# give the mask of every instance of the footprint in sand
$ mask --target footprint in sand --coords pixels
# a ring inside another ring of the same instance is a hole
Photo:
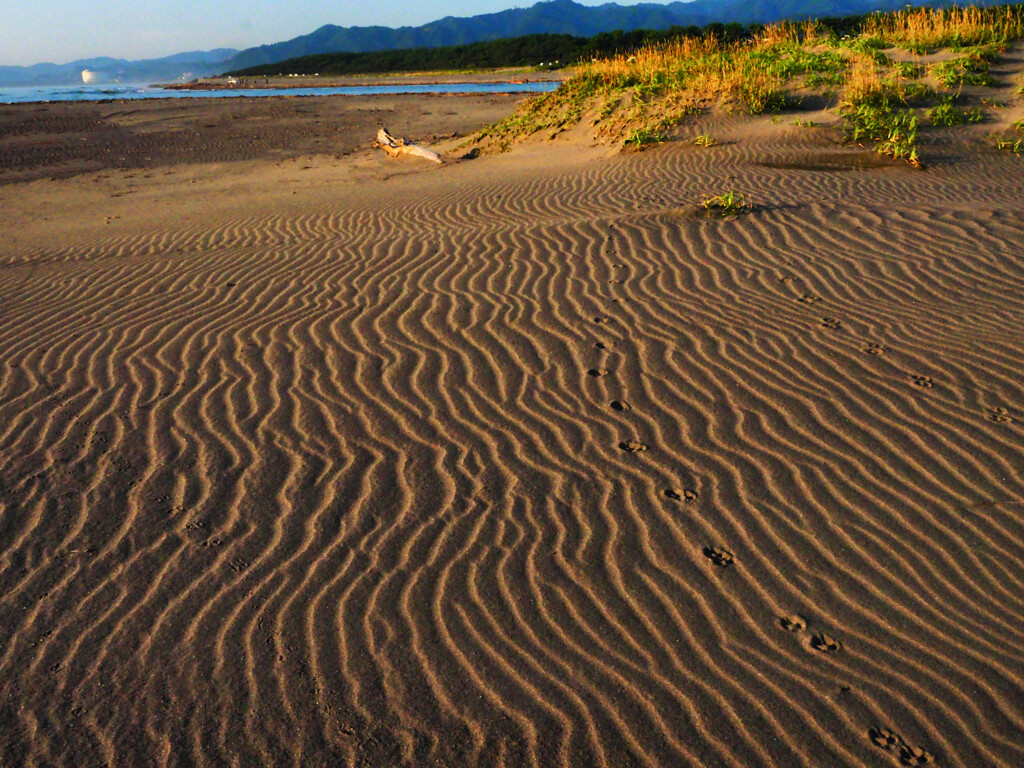
[[[877,356],[881,354],[888,349],[880,344],[874,343],[870,343],[861,349],[866,353]]]
[[[608,283],[613,284],[619,284],[623,283],[623,280],[619,279],[610,279],[609,278]]]
[[[826,633],[818,633],[813,636],[810,641],[811,648],[822,653],[833,653],[839,651],[842,647],[841,642]]]
[[[784,629],[791,632],[799,632],[805,630],[807,626],[806,619],[798,614],[791,614],[779,618],[779,625]]]
[[[607,324],[611,322],[611,318],[607,316],[598,316],[594,317],[593,321],[598,324]]]
[[[925,388],[932,388],[934,384],[932,377],[920,375],[909,375],[915,385]]]
[[[613,348],[613,344],[609,342],[598,342],[594,344],[597,349],[606,350]]]
[[[841,321],[839,319],[831,317],[825,317],[820,320],[820,325],[826,328],[836,330],[842,327]]]
[[[810,294],[806,294],[796,299],[796,301],[807,304],[812,304],[817,303],[823,301],[820,297]]]
[[[1011,423],[1015,421],[1008,413],[1006,409],[999,407],[985,409],[987,413],[986,417],[989,421],[1000,423]]]
[[[784,283],[789,283],[793,282],[797,279],[792,276],[785,276],[778,278],[778,281]]]
[[[934,758],[927,750],[905,744],[900,747],[899,758],[901,765],[914,766],[918,766],[932,763]]]
[[[609,374],[610,371],[607,369],[589,369],[587,372],[589,376],[596,377],[601,377]]]
[[[902,738],[894,732],[886,728],[876,727],[871,727],[868,732],[869,737],[874,744],[883,749],[892,750],[902,745]]]
[[[703,554],[715,565],[721,567],[731,566],[735,559],[733,554],[729,551],[723,548],[709,547],[704,547]]]
[[[624,401],[616,400],[611,402],[610,407],[616,411],[623,412],[632,410],[632,406]]]
[[[679,501],[695,501],[698,497],[698,493],[691,489],[684,489],[680,492],[670,488],[664,490],[664,495],[668,498]]]
[[[648,446],[642,443],[633,441],[626,442],[621,442],[619,445],[620,449],[631,453],[648,451]]]

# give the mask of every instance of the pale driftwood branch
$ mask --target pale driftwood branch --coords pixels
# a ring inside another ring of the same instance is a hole
[[[439,155],[427,149],[411,144],[407,144],[404,139],[393,137],[386,128],[381,128],[378,132],[376,141],[372,144],[376,148],[380,148],[393,158],[401,154],[408,154],[424,158],[440,164],[442,160]]]

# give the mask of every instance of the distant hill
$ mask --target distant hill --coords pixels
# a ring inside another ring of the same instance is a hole
[[[828,16],[837,17],[865,14],[875,10],[893,10],[905,7],[905,0],[696,0],[663,5],[648,3],[626,6],[610,3],[598,6],[584,6],[570,0],[548,0],[524,9],[516,9],[464,18],[448,17],[417,27],[345,27],[326,25],[309,34],[286,41],[244,50],[225,61],[224,71],[234,71],[310,55],[338,52],[360,52],[452,46],[545,33],[589,37],[614,30],[663,29],[674,26],[704,26],[713,22],[745,24]]]
[[[116,79],[122,82],[168,82],[183,78],[188,79],[220,73],[224,68],[224,62],[237,53],[237,49],[217,49],[213,50],[181,53],[157,59],[133,61],[103,57],[84,59],[64,64],[43,63],[25,67],[0,66],[0,85],[10,86],[57,85],[82,84],[81,72],[86,69],[103,73],[107,79]]]

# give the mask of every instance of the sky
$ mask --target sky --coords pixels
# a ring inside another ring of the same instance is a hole
[[[64,63],[102,55],[132,60],[160,57],[176,53],[225,47],[239,49],[286,40],[308,33],[325,24],[344,26],[417,26],[447,15],[467,16],[532,5],[535,0],[396,0],[386,3],[371,3],[349,0],[154,0],[0,0],[0,65],[26,65],[43,62]],[[576,0],[587,5],[598,5],[607,0]],[[640,0],[619,0],[620,4],[634,4]]]

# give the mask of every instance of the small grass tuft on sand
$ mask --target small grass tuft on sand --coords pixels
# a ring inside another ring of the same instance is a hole
[[[724,217],[735,216],[752,209],[752,205],[744,194],[731,190],[721,194],[707,197],[702,201],[702,206],[709,215],[718,215]]]

